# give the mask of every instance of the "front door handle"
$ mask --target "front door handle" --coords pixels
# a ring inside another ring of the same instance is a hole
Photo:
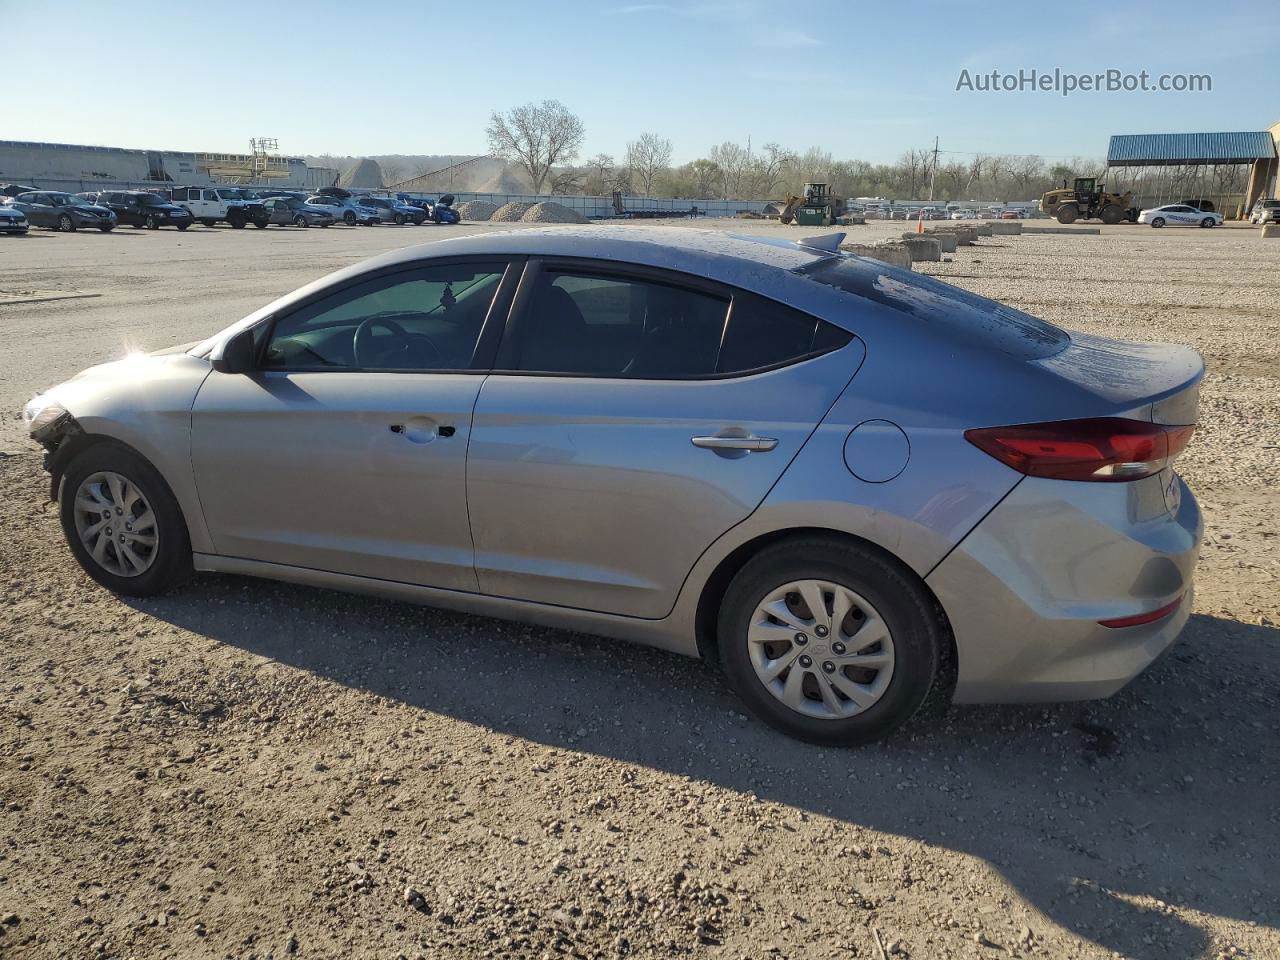
[[[760,437],[752,435],[743,437],[733,436],[696,436],[692,438],[692,444],[698,447],[716,450],[740,450],[750,452],[767,452],[773,450],[779,442],[776,438]]]

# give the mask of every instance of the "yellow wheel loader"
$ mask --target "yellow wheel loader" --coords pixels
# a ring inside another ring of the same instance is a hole
[[[1057,219],[1060,223],[1069,224],[1079,219],[1099,219],[1105,224],[1115,224],[1123,221],[1136,222],[1139,211],[1133,204],[1133,193],[1118,194],[1105,192],[1105,184],[1098,184],[1095,178],[1076,178],[1073,187],[1067,187],[1065,180],[1062,189],[1046,192],[1040,200],[1039,207],[1042,212]]]

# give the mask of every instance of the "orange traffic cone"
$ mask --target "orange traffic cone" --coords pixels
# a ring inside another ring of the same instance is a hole
[[[922,234],[924,231],[923,223],[924,221],[924,217],[923,208],[919,213],[918,219],[917,230],[917,234]]]

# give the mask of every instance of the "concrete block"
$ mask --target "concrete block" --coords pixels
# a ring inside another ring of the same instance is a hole
[[[1023,225],[1020,221],[1012,220],[1005,221],[992,221],[987,224],[991,231],[991,235],[1021,235]]]
[[[992,233],[990,226],[986,224],[975,225],[974,230],[977,237],[990,237]]]
[[[1280,239],[1280,224],[1267,224],[1262,226],[1261,235],[1261,239]]]
[[[940,243],[940,253],[952,253],[956,252],[958,243],[958,238],[957,234],[950,232],[939,232],[931,235]]]
[[[1080,235],[1100,235],[1100,228],[1096,227],[1050,227],[1028,226],[1023,225],[1022,234],[1057,234]]]
[[[900,244],[889,243],[879,244],[846,243],[841,245],[841,251],[856,255],[878,260],[893,266],[911,270],[911,258],[906,248]]]
[[[912,262],[929,261],[941,261],[941,247],[937,236],[921,235],[902,239],[902,244],[909,252]]]

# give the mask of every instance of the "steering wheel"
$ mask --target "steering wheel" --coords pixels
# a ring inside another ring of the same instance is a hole
[[[421,343],[430,349],[430,361],[422,364],[427,367],[443,365],[443,355],[437,346],[425,334],[408,332],[400,323],[390,317],[374,316],[362,321],[355,330],[353,337],[353,350],[354,362],[357,367],[367,367],[386,366],[385,360],[390,359],[394,353],[408,353],[415,343]],[[374,327],[382,327],[396,336],[397,341],[393,347],[376,351],[373,339]]]

